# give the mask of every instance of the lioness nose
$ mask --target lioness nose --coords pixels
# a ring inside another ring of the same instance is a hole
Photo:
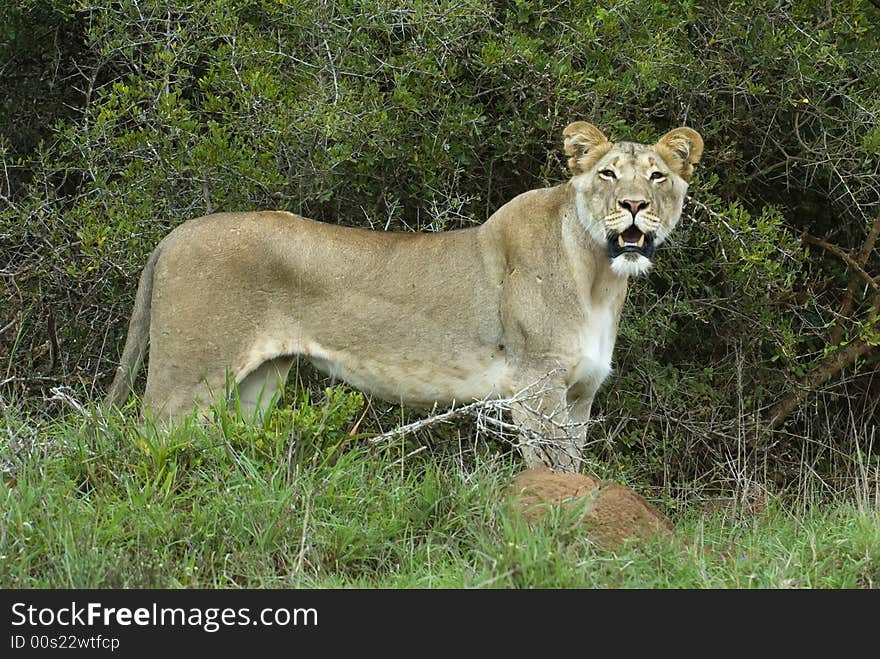
[[[643,209],[648,207],[649,203],[644,200],[623,200],[619,202],[622,207],[628,209],[634,217],[636,216],[639,211]]]

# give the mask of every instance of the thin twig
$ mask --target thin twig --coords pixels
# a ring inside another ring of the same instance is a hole
[[[450,422],[470,414],[478,410],[485,410],[491,408],[506,409],[510,401],[506,399],[498,399],[494,400],[480,400],[461,407],[452,407],[442,413],[423,418],[381,434],[368,440],[373,445],[396,439],[405,435],[413,433],[424,428]]]

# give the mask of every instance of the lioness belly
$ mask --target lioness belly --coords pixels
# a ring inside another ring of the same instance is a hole
[[[449,358],[444,360],[441,356],[426,358],[390,355],[382,360],[320,349],[320,354],[311,354],[309,360],[322,372],[345,381],[354,387],[388,401],[418,406],[429,406],[435,403],[448,404],[454,401],[467,402],[484,398],[496,398],[504,394],[508,379],[508,368],[503,360],[490,356]]]

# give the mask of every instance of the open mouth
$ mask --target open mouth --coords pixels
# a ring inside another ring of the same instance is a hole
[[[608,252],[611,259],[615,258],[623,254],[636,254],[644,256],[650,260],[654,253],[654,236],[651,234],[644,234],[637,226],[632,225],[621,233],[610,235],[608,242]]]

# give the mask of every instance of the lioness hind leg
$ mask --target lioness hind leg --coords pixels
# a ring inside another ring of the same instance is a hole
[[[243,418],[250,420],[262,417],[277,398],[287,379],[288,374],[295,357],[285,355],[268,360],[246,375],[237,385],[238,398]]]

